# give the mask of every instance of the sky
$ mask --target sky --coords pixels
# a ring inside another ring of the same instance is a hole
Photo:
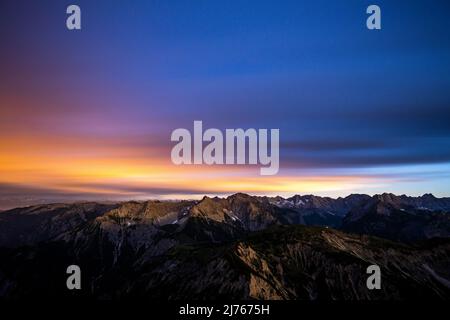
[[[199,198],[204,195],[225,195],[237,192],[272,195],[316,194],[336,197],[356,193],[375,194],[385,192],[413,195],[432,193],[437,196],[449,196],[450,174],[450,3],[446,1],[365,1],[361,0],[253,1],[170,0],[130,1],[97,0],[47,1],[6,0],[0,3],[0,209],[25,204],[53,201],[90,200]],[[194,120],[202,120],[204,128],[280,128],[280,172],[274,176],[259,176],[259,166],[175,165],[170,161],[171,133],[176,128],[192,129]],[[66,7],[71,4],[79,4],[82,14],[82,30],[70,31],[66,28]],[[371,3],[381,7],[382,30],[368,30],[366,9]]]

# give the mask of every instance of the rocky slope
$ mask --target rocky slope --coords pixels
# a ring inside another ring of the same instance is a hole
[[[83,203],[67,205],[61,204],[39,206],[10,210],[0,214],[0,296],[14,298],[34,295],[60,297],[75,295],[94,298],[121,298],[142,297],[178,299],[184,298],[205,299],[227,298],[240,299],[369,299],[450,298],[450,250],[448,237],[449,215],[443,210],[446,202],[426,197],[420,200],[389,195],[370,196],[358,195],[336,199],[307,196],[286,199],[248,196],[244,194],[236,194],[226,198],[205,198],[200,201],[150,201],[109,204]],[[343,228],[355,233],[368,233],[411,243],[401,244],[362,235],[352,235],[328,228],[308,227],[299,224],[313,224],[305,218],[319,215],[328,210],[343,220]],[[65,270],[69,264],[79,264],[83,273],[83,290],[75,292],[65,288]],[[366,269],[369,264],[377,264],[383,269],[383,290],[368,291],[365,285]],[[436,238],[421,243],[411,244],[414,240],[422,240]]]
[[[412,247],[374,238],[352,236],[335,230],[300,226],[275,226],[229,243],[215,244],[207,243],[175,244],[163,252],[149,254],[145,249],[136,251],[131,247],[123,246],[119,258],[113,261],[112,252],[115,248],[108,238],[97,239],[96,245],[81,247],[75,243],[53,242],[30,248],[0,250],[0,294],[9,297],[31,297],[35,295],[63,298],[75,295],[88,298],[117,299],[144,297],[156,299],[260,299],[351,300],[406,299],[450,299],[450,275],[449,271],[450,241],[444,241]],[[65,266],[74,263],[80,265],[83,271],[82,290],[75,292],[65,289]],[[372,264],[378,264],[382,271],[382,289],[373,291],[366,289],[366,267]]]
[[[373,235],[397,241],[408,242],[413,242],[418,240],[436,238],[445,238],[450,237],[450,214],[442,209],[447,207],[447,203],[431,196],[425,196],[417,198],[412,198],[404,196],[397,197],[391,194],[374,195],[370,200],[352,208],[343,221],[342,229],[348,232]]]

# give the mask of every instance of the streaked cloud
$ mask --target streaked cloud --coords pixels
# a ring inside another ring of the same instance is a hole
[[[290,195],[300,193],[343,195],[353,192],[374,193],[388,191],[399,193],[448,195],[450,154],[450,61],[450,45],[447,32],[450,28],[443,2],[433,6],[421,1],[382,1],[378,4],[391,13],[383,18],[388,30],[369,35],[361,22],[361,7],[351,2],[321,1],[267,1],[257,5],[240,1],[168,2],[136,1],[132,4],[106,1],[80,1],[90,18],[81,34],[68,34],[59,14],[66,11],[64,5],[48,1],[11,1],[2,5],[0,12],[0,34],[4,44],[0,53],[0,188],[3,199],[34,195],[32,199],[99,199],[195,197],[205,194],[227,194],[235,192]],[[206,128],[280,128],[280,175],[273,177],[259,177],[257,167],[197,166],[174,166],[170,161],[170,132],[179,127],[191,128],[194,120],[202,120]]]

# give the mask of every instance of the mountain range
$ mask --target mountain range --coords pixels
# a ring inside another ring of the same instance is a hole
[[[238,193],[225,198],[206,197],[198,201],[131,201],[116,203],[99,203],[47,204],[9,210],[0,213],[0,297],[19,298],[36,295],[62,298],[76,296],[99,299],[119,299],[137,297],[168,299],[281,299],[332,300],[436,298],[450,299],[450,198],[437,198],[429,194],[418,197],[398,196],[387,194],[371,196],[358,194],[336,199],[311,195],[297,195],[289,198],[275,197],[261,197]],[[83,271],[82,290],[69,291],[65,286],[66,266],[78,264]],[[366,267],[376,263],[384,273],[382,290],[368,290],[366,286]]]

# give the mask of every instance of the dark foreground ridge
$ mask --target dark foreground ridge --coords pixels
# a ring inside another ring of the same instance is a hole
[[[10,298],[34,297],[81,297],[99,299],[148,297],[158,299],[198,299],[203,300],[234,299],[369,300],[450,299],[450,199],[425,195],[417,198],[387,194],[374,196],[356,195],[335,199],[312,196],[295,196],[289,199],[250,196],[245,194],[236,194],[226,198],[204,198],[200,201],[133,201],[114,204],[87,203],[42,205],[15,209],[0,213],[0,296]],[[82,290],[69,291],[66,286],[66,267],[73,264],[80,265],[82,272]],[[374,263],[382,269],[383,283],[381,290],[368,290],[366,268]]]

